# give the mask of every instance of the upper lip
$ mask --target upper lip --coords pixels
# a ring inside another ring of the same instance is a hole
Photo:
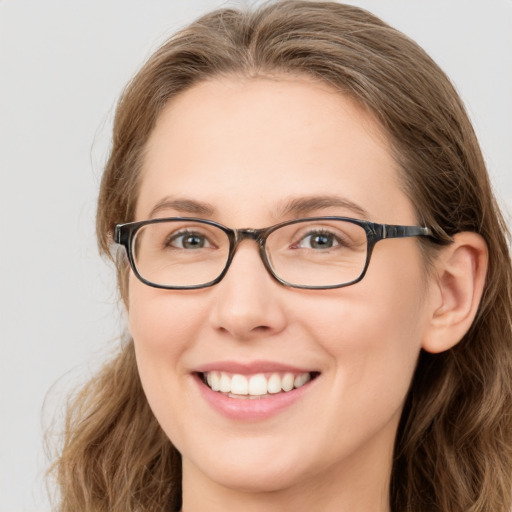
[[[303,368],[278,362],[268,361],[259,361],[244,362],[228,361],[219,361],[208,363],[201,365],[195,369],[195,372],[200,373],[207,373],[213,371],[221,371],[229,373],[247,375],[261,373],[266,373],[277,372],[284,373],[288,372],[293,373],[306,373],[316,371],[310,368]]]

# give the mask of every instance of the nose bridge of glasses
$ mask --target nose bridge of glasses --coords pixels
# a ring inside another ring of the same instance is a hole
[[[242,241],[246,239],[254,240],[261,243],[262,237],[262,230],[255,229],[249,228],[245,228],[241,229],[235,230],[235,245],[238,245]]]
[[[229,260],[229,264],[236,253],[241,242],[245,240],[252,240],[256,242],[258,246],[260,256],[266,268],[268,266],[264,252],[265,232],[266,234],[267,229],[261,229],[243,228],[241,229],[234,230],[234,242],[231,248],[231,252]]]

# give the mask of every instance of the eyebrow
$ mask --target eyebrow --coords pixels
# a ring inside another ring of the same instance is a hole
[[[368,212],[361,206],[343,197],[328,195],[317,195],[295,198],[293,198],[285,202],[278,210],[279,216],[296,215],[305,215],[317,210],[325,209],[335,207],[339,207],[350,210],[361,217],[366,219],[370,218]]]
[[[181,198],[171,199],[173,198],[166,197],[157,203],[150,212],[150,219],[163,210],[172,209],[184,214],[211,216],[215,215],[215,208],[208,203],[198,201],[189,199]]]
[[[338,196],[322,195],[316,195],[289,199],[281,204],[276,210],[276,217],[280,218],[291,215],[298,216],[310,214],[312,211],[336,207],[350,210],[361,217],[367,219],[369,218],[369,214],[364,208],[350,200]],[[214,206],[208,203],[184,198],[174,198],[166,197],[157,203],[150,212],[150,219],[163,210],[167,210],[172,209],[182,214],[213,217],[216,212]]]

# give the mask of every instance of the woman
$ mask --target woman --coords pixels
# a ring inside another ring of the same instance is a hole
[[[83,390],[70,410],[62,455],[55,467],[62,494],[61,510],[197,510],[508,511],[511,506],[511,270],[504,222],[494,199],[478,144],[460,99],[443,73],[415,43],[362,9],[334,3],[284,1],[249,12],[222,9],[204,17],[165,43],[149,60],[123,93],[116,114],[112,152],[104,173],[98,206],[97,229],[101,251],[115,256],[121,295],[127,308],[130,335],[117,357]]]

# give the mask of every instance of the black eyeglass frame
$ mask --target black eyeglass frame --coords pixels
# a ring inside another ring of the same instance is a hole
[[[159,289],[188,290],[206,288],[219,283],[227,273],[240,242],[246,239],[251,239],[258,243],[260,256],[266,269],[275,280],[284,286],[294,288],[316,290],[332,289],[345,287],[355,284],[363,279],[367,271],[374,246],[378,241],[391,238],[426,237],[437,243],[445,243],[450,241],[437,237],[431,228],[422,226],[390,225],[352,218],[335,216],[319,216],[289,220],[266,228],[256,229],[249,228],[231,229],[223,225],[211,220],[189,217],[158,218],[147,220],[119,224],[115,225],[114,242],[121,245],[125,248],[130,266],[136,277],[146,285]],[[366,232],[367,244],[366,260],[361,274],[355,279],[347,283],[317,286],[292,284],[282,279],[275,273],[270,262],[265,249],[266,240],[269,235],[281,227],[307,221],[324,221],[326,220],[343,221],[355,224],[363,228]],[[135,263],[132,247],[134,238],[138,230],[147,225],[160,223],[190,221],[213,226],[223,231],[228,237],[230,246],[226,265],[218,277],[213,280],[203,284],[187,286],[179,286],[163,285],[149,281],[139,273]]]

